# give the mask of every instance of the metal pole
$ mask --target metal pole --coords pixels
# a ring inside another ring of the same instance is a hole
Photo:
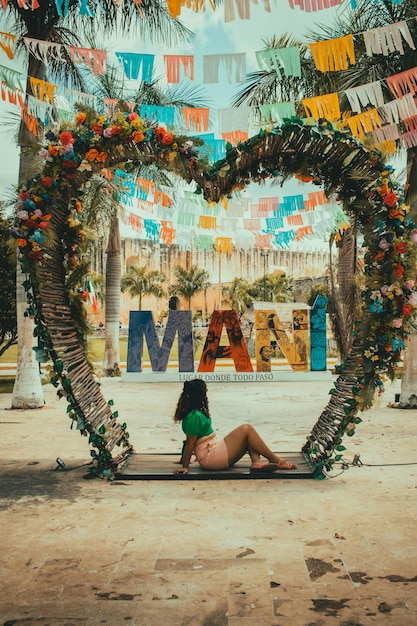
[[[261,250],[261,252],[260,253],[264,260],[264,276],[263,285],[264,297],[264,301],[266,301],[266,261],[269,254],[269,250]]]

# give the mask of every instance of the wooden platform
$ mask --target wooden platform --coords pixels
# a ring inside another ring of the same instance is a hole
[[[281,452],[277,455],[295,464],[297,468],[293,470],[278,470],[272,473],[266,473],[254,474],[249,471],[250,460],[247,456],[230,469],[218,471],[203,470],[194,459],[190,467],[189,472],[185,474],[174,474],[173,471],[180,466],[176,462],[179,458],[179,454],[134,454],[116,474],[115,479],[132,480],[212,480],[257,479],[297,479],[314,478],[314,468],[307,457],[301,452]]]

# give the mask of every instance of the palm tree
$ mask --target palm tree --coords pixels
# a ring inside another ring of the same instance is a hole
[[[266,295],[266,301],[271,302],[294,302],[294,285],[292,279],[280,274],[267,274],[264,279],[263,277],[255,280],[250,289],[250,293],[254,300],[264,301],[264,290]]]
[[[239,277],[235,277],[230,285],[225,285],[222,289],[222,295],[224,299],[230,306],[241,314],[245,312],[252,304],[252,299],[249,294],[250,290],[250,283],[245,279]]]
[[[105,287],[97,292],[93,275],[92,280],[97,296],[101,295],[101,301],[105,309],[105,347],[103,361],[103,371],[106,376],[120,375],[120,355],[119,344],[120,310],[121,256],[121,247],[118,216],[120,204],[119,199],[119,191],[115,185],[102,176],[97,175],[92,177],[85,187],[83,202],[82,220],[90,230],[94,229],[95,236],[89,244],[98,251],[102,250],[103,242],[107,239],[105,280],[101,277]]]
[[[133,265],[131,265],[121,279],[121,290],[123,293],[127,291],[132,298],[138,297],[138,306],[139,310],[142,310],[142,300],[144,296],[152,295],[158,298],[164,297],[166,293],[162,286],[166,279],[165,275],[157,270],[149,270],[147,265],[140,267]]]
[[[165,4],[160,0],[149,0],[141,4],[140,13],[134,3],[125,3],[120,7],[111,0],[102,0],[101,9],[93,17],[80,15],[81,0],[70,0],[66,11],[59,10],[59,4],[51,0],[41,3],[35,10],[27,10],[27,5],[16,0],[10,0],[4,22],[8,32],[17,35],[20,52],[26,54],[27,50],[23,42],[24,37],[37,40],[62,44],[62,61],[50,59],[48,65],[29,51],[27,59],[26,104],[29,97],[34,96],[31,79],[51,80],[68,85],[75,89],[84,90],[84,81],[78,67],[73,63],[68,51],[71,46],[82,47],[81,35],[92,38],[96,29],[105,32],[131,32],[136,30],[155,41],[163,41],[173,45],[184,39],[190,39],[192,34],[179,20],[171,18]],[[42,406],[44,401],[40,381],[36,382],[38,368],[32,348],[34,327],[31,318],[25,315],[26,297],[25,290],[21,288],[23,280],[18,266],[16,300],[19,337],[17,371],[12,397],[12,407],[19,408],[35,405]],[[38,146],[38,137],[31,133],[23,120],[20,125],[18,142],[21,150],[19,168],[19,186],[23,186],[40,166],[34,154]],[[35,393],[35,386],[39,387]]]
[[[177,265],[174,272],[176,283],[170,287],[169,292],[170,296],[179,296],[184,297],[187,301],[188,309],[191,309],[191,299],[196,294],[204,291],[210,287],[209,274],[206,270],[199,269],[196,265],[191,265],[189,270]]]

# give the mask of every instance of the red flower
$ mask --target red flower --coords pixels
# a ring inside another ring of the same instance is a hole
[[[98,135],[102,135],[103,133],[103,128],[102,126],[98,124],[94,124],[92,128],[93,132]]]
[[[38,224],[38,228],[42,230],[47,228],[49,224],[47,221],[43,221]]]
[[[411,304],[405,303],[402,308],[402,312],[404,316],[409,316],[411,315],[413,311],[413,307]]]
[[[155,134],[156,134],[158,140],[161,142],[166,132],[165,129],[160,127],[155,130]]]
[[[65,131],[60,134],[60,141],[62,144],[62,145],[66,146],[74,143],[74,140],[71,133],[67,131]]]
[[[29,198],[30,198],[30,194],[28,192],[24,191],[19,194],[20,199],[23,201]]]
[[[407,244],[404,242],[400,242],[394,245],[394,250],[396,254],[403,254],[405,253],[407,248]]]
[[[384,204],[389,207],[393,207],[398,201],[398,197],[394,193],[390,193],[384,196]]]
[[[53,179],[49,176],[47,176],[42,179],[42,183],[44,187],[48,188],[52,187],[53,181]]]
[[[395,269],[395,273],[398,278],[402,279],[403,277],[404,267],[401,265],[403,264],[398,263]]]
[[[173,140],[173,137],[171,133],[165,133],[163,137],[162,138],[161,143],[164,145],[168,145],[172,144]]]
[[[67,159],[63,161],[63,167],[65,167],[67,169],[73,169],[78,167],[78,163],[75,162],[70,159]]]
[[[112,126],[111,131],[113,136],[114,135],[118,135],[122,133],[122,130],[120,126]]]
[[[43,254],[42,250],[32,250],[32,251],[28,253],[28,256],[33,259],[38,260],[42,258]]]

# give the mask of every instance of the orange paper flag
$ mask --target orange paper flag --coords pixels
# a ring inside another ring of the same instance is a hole
[[[341,38],[313,43],[309,44],[310,50],[317,69],[322,72],[344,70],[348,69],[348,59],[352,65],[356,63],[355,58],[353,37],[351,34]]]

